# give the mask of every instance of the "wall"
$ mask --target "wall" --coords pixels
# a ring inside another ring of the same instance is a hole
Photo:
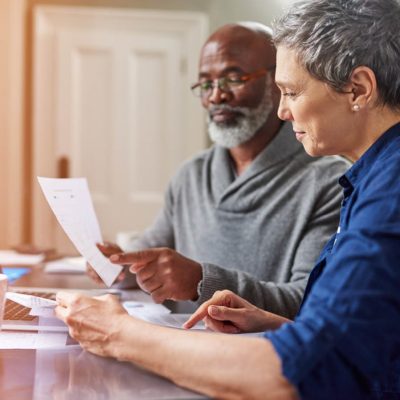
[[[0,0],[0,133],[0,248],[20,243],[22,236],[22,218],[23,210],[22,206],[24,194],[22,186],[23,166],[23,144],[24,126],[23,109],[24,105],[23,92],[23,71],[24,65],[23,56],[25,0]]]
[[[20,17],[25,18],[25,25],[20,28],[19,36],[23,36],[25,31],[26,45],[24,55],[24,61],[19,64],[5,66],[0,64],[0,73],[4,67],[9,68],[15,74],[20,73],[21,79],[25,77],[24,100],[19,99],[19,107],[26,106],[26,113],[20,112],[20,118],[14,118],[14,125],[20,123],[25,127],[25,131],[20,132],[20,127],[5,126],[8,120],[0,115],[0,143],[4,143],[16,134],[13,144],[15,150],[23,145],[18,155],[10,160],[7,164],[11,170],[7,173],[4,169],[0,169],[0,193],[11,192],[5,205],[0,196],[0,221],[4,224],[0,224],[0,247],[6,244],[14,244],[20,241],[30,242],[32,228],[30,222],[32,218],[30,194],[32,190],[32,182],[26,178],[21,179],[21,169],[25,176],[29,176],[32,161],[30,152],[31,140],[31,107],[30,100],[32,93],[31,73],[32,69],[32,45],[31,41],[32,23],[32,10],[35,5],[85,6],[102,7],[119,7],[123,8],[195,11],[203,12],[209,16],[211,31],[226,23],[247,20],[254,20],[268,24],[280,13],[283,8],[295,0],[149,0],[0,0],[0,4],[6,2],[10,4],[24,3],[24,10],[20,12]],[[0,28],[0,37],[3,38],[1,30],[9,29],[10,21],[5,13],[1,13]],[[6,41],[0,50],[2,56],[10,50],[11,37],[6,35]],[[10,108],[10,100],[4,100],[8,104],[2,104],[0,98],[0,113],[7,113]],[[7,75],[0,74],[0,81],[1,94],[6,93],[1,85],[6,85],[8,81]],[[15,207],[20,207],[20,211],[11,213],[7,209],[7,205]],[[13,222],[6,223],[7,228],[4,228],[5,221],[3,217],[12,215]],[[18,109],[18,98],[14,103],[14,109]],[[25,67],[25,73],[19,70]],[[7,56],[0,59],[7,60]]]
[[[4,150],[7,146],[7,138],[8,126],[7,111],[8,107],[6,94],[8,93],[8,82],[9,66],[7,57],[0,57],[0,77],[5,77],[0,79],[0,93],[2,94],[0,97],[0,141],[1,145],[0,152],[0,159],[3,161],[6,155]],[[9,25],[8,20],[9,8],[7,3],[4,8],[2,5],[0,16],[0,54],[8,54],[9,50]],[[0,169],[0,194],[7,190],[6,184],[7,174],[7,163],[6,165],[2,162],[3,165]],[[4,197],[0,195],[0,212],[3,216],[7,214],[7,205]],[[0,227],[0,243],[3,244],[5,239],[5,230]]]
[[[224,0],[214,0],[211,4],[211,12],[210,16],[211,20],[211,27],[215,28],[229,22],[240,21],[255,21],[270,25],[274,18],[278,17],[282,11],[283,8],[294,2],[294,0]]]
[[[210,17],[210,28],[213,30],[225,23],[244,20],[255,20],[263,23],[270,24],[272,20],[280,14],[282,8],[293,2],[295,0],[196,0],[27,0],[30,6],[42,4],[82,6],[94,6],[119,7],[174,10],[201,11],[207,13]]]

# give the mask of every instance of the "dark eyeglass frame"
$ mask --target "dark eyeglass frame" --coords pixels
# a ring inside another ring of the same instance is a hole
[[[204,82],[198,82],[192,85],[190,88],[193,94],[197,97],[203,97],[210,96],[215,87],[218,87],[221,91],[225,93],[229,93],[237,89],[243,87],[247,83],[252,80],[259,78],[274,70],[276,66],[272,65],[272,66],[267,68],[256,71],[252,73],[246,74],[234,79],[230,79],[229,76],[224,76],[213,80],[209,80]]]

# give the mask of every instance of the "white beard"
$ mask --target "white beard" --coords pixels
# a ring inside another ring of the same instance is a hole
[[[210,139],[216,144],[226,148],[234,148],[252,139],[259,130],[265,123],[269,116],[273,108],[270,82],[267,82],[267,85],[265,93],[260,103],[256,108],[240,107],[233,107],[224,104],[218,105],[214,105],[210,106],[207,120],[208,124],[208,131]],[[242,113],[241,114],[234,123],[217,123],[213,121],[210,115],[212,111],[223,110]]]

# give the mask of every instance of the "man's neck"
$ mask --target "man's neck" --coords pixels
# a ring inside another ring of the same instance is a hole
[[[265,148],[277,134],[282,124],[280,120],[275,118],[273,121],[267,121],[265,125],[260,129],[254,137],[245,143],[237,147],[229,149],[229,152],[232,159],[234,168],[237,176],[241,175],[250,165],[254,160]]]

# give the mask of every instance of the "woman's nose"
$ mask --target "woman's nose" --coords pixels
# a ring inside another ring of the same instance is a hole
[[[280,101],[278,109],[277,114],[280,120],[289,121],[293,120],[293,117],[291,112],[287,105],[285,100],[283,96],[281,95]]]

